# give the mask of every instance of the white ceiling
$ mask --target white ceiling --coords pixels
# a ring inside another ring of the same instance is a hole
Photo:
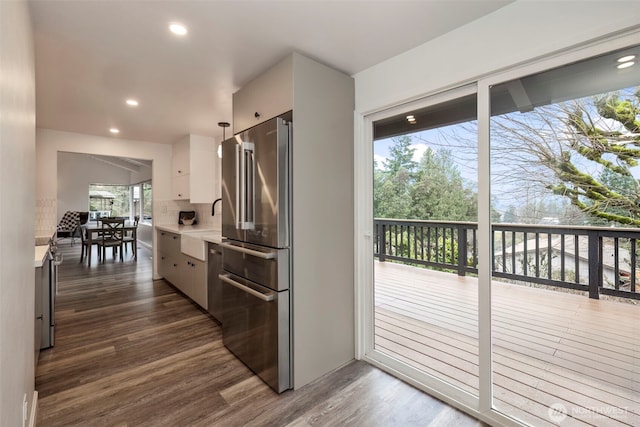
[[[304,0],[273,1],[269,0],[195,1],[36,0],[29,2],[33,18],[36,56],[36,109],[38,127],[95,135],[112,136],[107,129],[114,127],[121,129],[117,138],[172,143],[188,133],[219,137],[223,131],[216,125],[220,121],[232,121],[231,95],[246,83],[293,51],[298,52],[352,75],[485,15],[511,2],[483,0],[458,1]],[[170,21],[178,21],[188,26],[189,34],[181,39],[170,33],[167,28]],[[132,110],[123,103],[128,96],[140,100],[140,106]]]

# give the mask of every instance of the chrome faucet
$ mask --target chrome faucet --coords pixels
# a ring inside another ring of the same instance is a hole
[[[219,198],[215,200],[212,205],[211,214],[213,216],[215,216],[215,207],[217,203],[222,201],[222,198]]]

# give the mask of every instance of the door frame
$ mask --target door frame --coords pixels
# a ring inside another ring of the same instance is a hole
[[[523,424],[495,410],[492,405],[493,399],[491,323],[491,249],[490,188],[490,88],[494,85],[640,43],[640,34],[636,28],[580,45],[521,64],[517,64],[506,70],[501,70],[406,100],[372,111],[354,113],[354,170],[355,210],[354,214],[355,272],[355,321],[356,333],[355,342],[356,358],[366,361],[443,401],[485,422],[504,425],[521,425]],[[425,374],[417,377],[408,374],[403,364],[373,349],[373,282],[373,121],[418,108],[437,104],[463,95],[470,87],[477,93],[478,113],[478,256],[479,396],[475,397],[436,378]]]

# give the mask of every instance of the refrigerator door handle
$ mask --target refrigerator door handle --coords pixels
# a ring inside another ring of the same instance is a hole
[[[251,288],[240,283],[230,278],[230,276],[226,274],[219,274],[219,279],[226,283],[227,283],[251,295],[256,297],[265,302],[270,302],[274,300],[274,291],[267,294],[264,294]]]
[[[277,254],[276,252],[262,252],[246,248],[228,243],[220,243],[219,246],[232,250],[239,252],[257,257],[263,259],[275,259]]]
[[[254,151],[255,147],[253,143],[247,142],[242,142],[239,146],[240,168],[240,173],[239,178],[241,181],[240,185],[242,193],[240,196],[240,211],[238,228],[242,230],[250,230],[255,228],[254,215],[255,217],[255,166]]]
[[[244,194],[243,190],[244,188],[244,178],[242,144],[236,144],[235,166],[236,174],[236,184],[235,189],[236,195],[235,199],[236,217],[236,229],[242,229],[242,225],[244,216],[244,204],[243,206]]]
[[[245,143],[244,148],[247,161],[245,165],[247,176],[247,181],[246,185],[247,191],[246,222],[247,229],[255,229],[255,151],[255,147],[253,143]]]

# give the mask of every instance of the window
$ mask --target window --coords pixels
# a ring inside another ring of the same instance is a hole
[[[95,220],[104,217],[129,217],[130,213],[129,186],[119,185],[91,184],[89,187],[89,203],[90,219]]]
[[[132,203],[133,207],[132,212],[132,216],[139,216],[141,222],[146,222],[151,223],[152,219],[152,185],[150,180],[133,186],[131,187]]]
[[[90,220],[95,220],[105,217],[124,217],[130,219],[139,216],[141,222],[151,223],[152,217],[152,186],[151,181],[148,181],[133,185],[116,185],[94,184],[90,185],[89,194],[89,202]]]

